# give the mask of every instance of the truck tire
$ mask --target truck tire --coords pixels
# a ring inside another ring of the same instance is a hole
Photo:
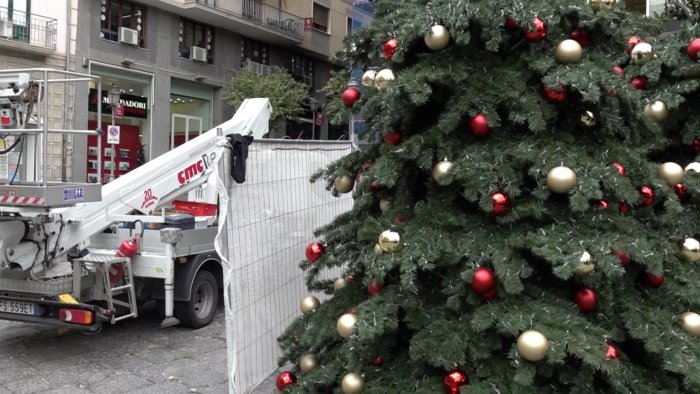
[[[200,270],[196,275],[193,282],[189,301],[175,302],[175,315],[179,320],[181,325],[192,328],[199,328],[208,325],[212,320],[215,314],[218,303],[218,289],[217,282],[213,274],[208,271]]]

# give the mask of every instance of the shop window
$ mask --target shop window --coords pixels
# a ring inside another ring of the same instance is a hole
[[[29,42],[29,33],[30,35],[29,23],[31,19],[30,10],[30,0],[0,0],[0,19],[12,21],[11,36],[8,33],[8,37],[16,41]]]
[[[214,64],[214,30],[212,27],[187,20],[181,19],[179,25],[179,57],[201,61],[205,61],[210,64]]]
[[[100,37],[107,40],[119,42],[119,27],[131,29],[137,32],[138,40],[138,46],[145,47],[146,8],[146,7],[123,0],[100,0],[101,4],[101,11],[100,15],[101,21],[101,30]]]
[[[330,13],[328,8],[321,5],[317,3],[313,3],[313,28],[316,30],[321,31],[325,33],[329,33],[329,15]]]
[[[310,88],[314,88],[314,64],[312,59],[301,55],[294,54],[292,55],[291,68],[291,74],[296,80],[307,84]]]
[[[269,45],[264,43],[246,38],[243,38],[241,42],[241,68],[245,67],[250,63],[262,65],[269,65]]]

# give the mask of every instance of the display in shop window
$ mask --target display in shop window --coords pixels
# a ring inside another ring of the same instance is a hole
[[[97,158],[101,159],[104,164],[102,166],[102,182],[108,182],[111,168],[111,158],[112,152],[115,152],[114,176],[118,177],[137,167],[144,162],[139,163],[137,159],[138,153],[141,147],[140,132],[140,127],[135,125],[126,125],[122,124],[120,127],[120,143],[113,146],[107,144],[107,137],[105,132],[100,136],[102,148],[101,156],[98,157],[97,141],[98,136],[88,136],[88,153],[87,162],[88,182],[97,182],[98,178],[97,174],[99,168]],[[97,128],[97,123],[94,121],[89,121],[88,128],[93,129]],[[106,130],[110,125],[103,121],[101,129]]]

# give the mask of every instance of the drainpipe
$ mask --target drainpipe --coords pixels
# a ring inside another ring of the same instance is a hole
[[[67,20],[66,27],[67,25],[66,38],[65,71],[69,71],[70,59],[70,46],[72,29],[71,28],[71,22],[72,0],[67,0]],[[68,139],[66,133],[62,133],[61,174],[61,181],[66,183],[67,173],[66,169],[67,165],[67,155]],[[62,129],[65,130],[69,128],[67,126],[68,122],[68,107],[67,103],[64,103],[63,110],[63,118]],[[64,82],[63,86],[64,92],[64,100],[68,98],[67,89],[68,83]],[[75,103],[73,103],[73,108],[75,108]],[[75,100],[75,96],[74,94],[73,100]]]

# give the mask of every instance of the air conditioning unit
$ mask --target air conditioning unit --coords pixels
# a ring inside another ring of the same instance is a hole
[[[190,59],[193,60],[201,62],[207,62],[207,49],[196,46],[192,46],[190,49]]]
[[[7,38],[12,38],[13,34],[13,22],[10,20],[4,19],[0,19],[0,37]]]
[[[138,46],[139,37],[138,36],[138,31],[136,30],[124,27],[119,27],[118,34],[118,42],[130,45]]]

